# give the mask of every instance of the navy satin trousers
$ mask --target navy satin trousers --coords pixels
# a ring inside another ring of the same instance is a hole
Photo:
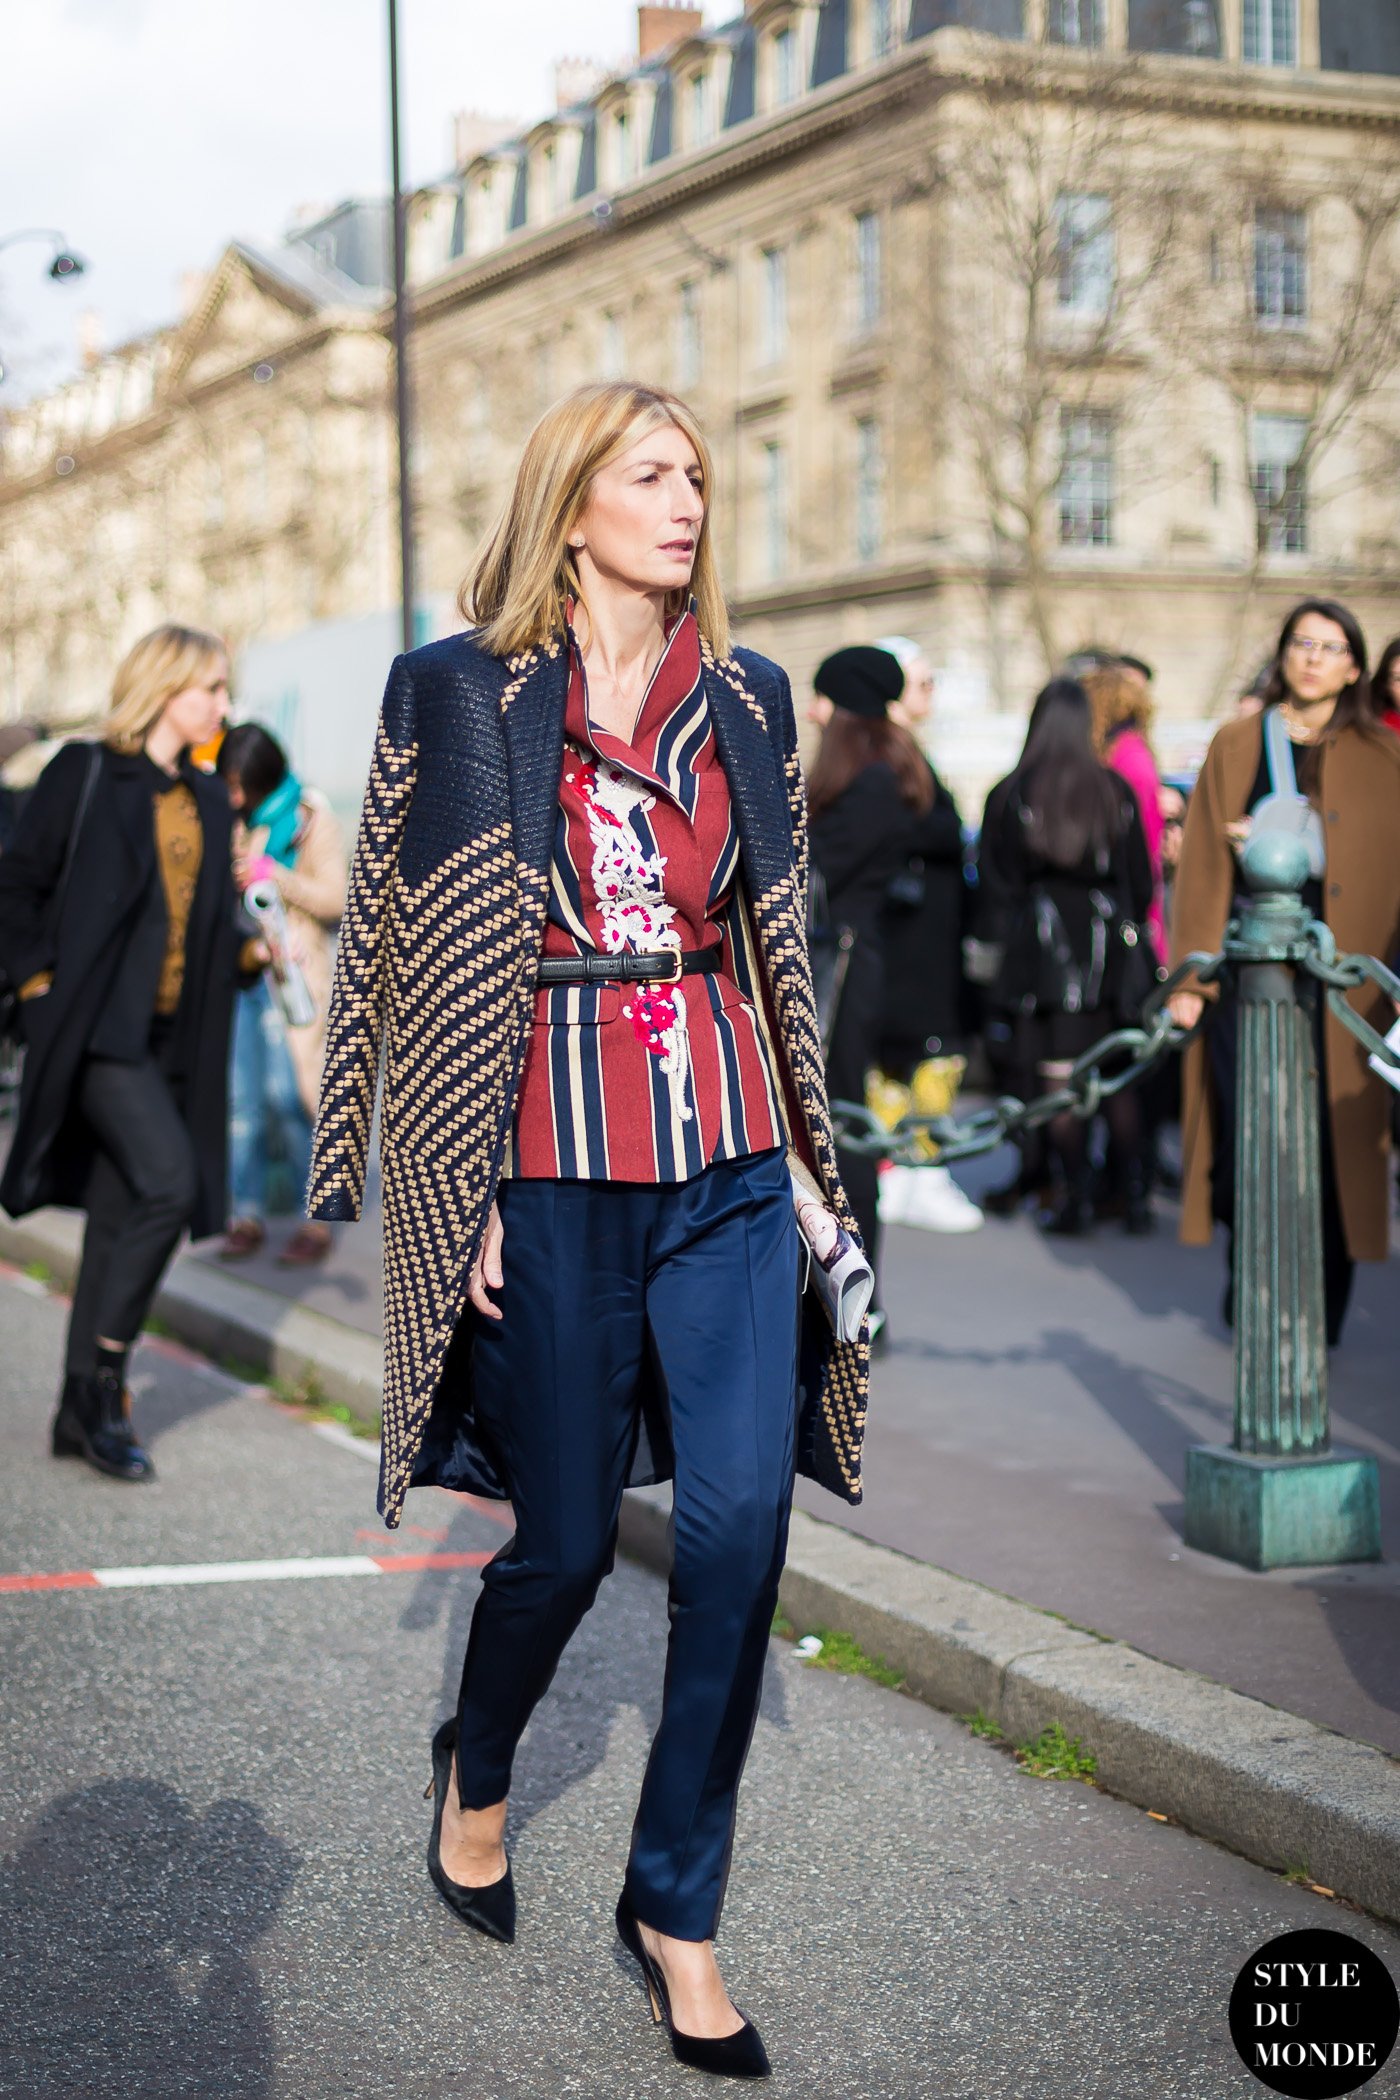
[[[501,1187],[503,1289],[492,1294],[504,1317],[497,1323],[475,1314],[475,1409],[506,1465],[517,1527],[511,1543],[485,1568],[470,1632],[459,1705],[458,1781],[464,1806],[481,1809],[506,1797],[517,1741],[613,1559],[620,1502],[637,1438],[640,1384],[650,1357],[664,1374],[675,1453],[675,1544],[663,1708],[643,1783],[624,1886],[636,1916],[660,1932],[695,1941],[714,1936],[728,1873],[738,1786],[757,1715],[764,1662],[786,1545],[794,1471],[798,1241],[785,1156],[781,1149],[715,1165],[680,1185],[508,1179]]]

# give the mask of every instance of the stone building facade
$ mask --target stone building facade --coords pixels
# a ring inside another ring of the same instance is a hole
[[[1377,644],[1399,625],[1400,526],[1392,493],[1400,466],[1400,9],[1359,0],[752,0],[740,18],[710,29],[693,8],[640,9],[638,64],[513,137],[497,138],[413,200],[410,229],[420,587],[433,625],[452,625],[451,599],[535,416],[574,382],[620,372],[674,386],[697,403],[717,452],[721,559],[740,635],[805,677],[828,647],[897,630],[925,642],[943,677],[938,755],[970,794],[1008,760],[1044,665],[1087,641],[1129,648],[1157,665],[1164,755],[1187,758],[1304,588],[1352,599]],[[0,545],[7,599],[0,664],[6,706],[30,705],[47,664],[75,665],[182,594],[243,642],[393,604],[386,319],[381,294],[299,296],[243,250],[231,250],[199,310],[150,351],[179,384],[80,448],[48,402],[5,426]],[[68,391],[100,392],[117,358]]]

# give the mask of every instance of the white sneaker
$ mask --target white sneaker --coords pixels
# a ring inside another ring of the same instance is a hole
[[[887,1164],[880,1168],[877,1189],[879,1218],[883,1224],[907,1223],[915,1184],[922,1178],[921,1171],[897,1164]]]
[[[968,1233],[979,1229],[984,1221],[983,1213],[954,1180],[949,1170],[939,1165],[907,1170],[913,1185],[902,1197],[901,1222],[925,1230],[950,1234]]]

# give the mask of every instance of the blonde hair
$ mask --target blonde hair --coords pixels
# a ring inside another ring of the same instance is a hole
[[[479,624],[481,645],[495,656],[510,657],[563,631],[568,598],[587,604],[568,536],[586,507],[594,476],[651,430],[673,424],[693,446],[701,467],[705,511],[698,536],[690,584],[668,594],[667,615],[682,613],[693,594],[701,633],[718,657],[729,653],[728,615],[714,557],[710,523],[713,507],[714,469],[710,450],[693,411],[675,395],[634,381],[607,381],[578,387],[547,410],[527,439],[510,494],[458,596],[462,616]]]
[[[1125,725],[1145,733],[1151,724],[1152,704],[1138,681],[1118,664],[1108,663],[1089,671],[1081,681],[1089,697],[1091,709],[1091,732],[1096,750],[1102,755],[1114,730]]]
[[[133,645],[118,667],[113,681],[110,710],[102,727],[102,739],[115,750],[129,753],[139,750],[170,699],[202,679],[213,665],[225,666],[229,655],[225,641],[213,633],[169,622],[150,632]]]

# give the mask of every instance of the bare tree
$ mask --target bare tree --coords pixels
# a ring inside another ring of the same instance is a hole
[[[1393,447],[1392,418],[1372,418],[1400,368],[1400,152],[1376,145],[1319,192],[1281,186],[1275,169],[1244,157],[1200,183],[1195,210],[1205,267],[1195,297],[1181,301],[1171,350],[1196,385],[1206,384],[1226,409],[1230,439],[1226,469],[1238,507],[1252,519],[1251,539],[1220,661],[1214,699],[1218,706],[1236,684],[1272,555],[1306,551],[1321,512],[1358,493],[1366,469],[1341,470],[1345,450]],[[1266,458],[1260,436],[1272,426],[1285,440]]]
[[[1024,587],[1033,631],[1048,669],[1068,642],[1058,623],[1056,560],[1062,544],[1097,544],[1110,532],[1108,481],[1113,466],[1095,453],[1125,450],[1156,404],[1168,375],[1150,348],[1164,327],[1167,291],[1185,235],[1188,194],[1179,134],[1138,90],[1141,66],[1133,59],[1070,64],[1045,49],[1011,47],[953,100],[939,183],[952,233],[950,264],[943,278],[941,339],[949,346],[940,381],[954,428],[966,447],[996,573]]]

